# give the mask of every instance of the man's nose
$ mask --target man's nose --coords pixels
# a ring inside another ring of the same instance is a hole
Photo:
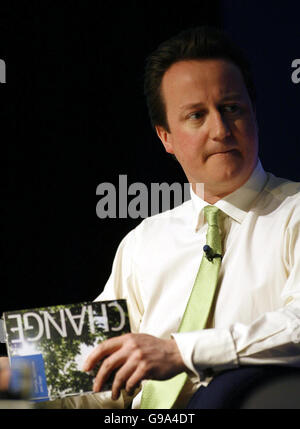
[[[210,131],[209,129],[210,138],[214,140],[221,141],[225,140],[226,138],[230,136],[231,132],[230,127],[226,119],[219,111],[216,111],[211,113],[210,122],[209,120]]]

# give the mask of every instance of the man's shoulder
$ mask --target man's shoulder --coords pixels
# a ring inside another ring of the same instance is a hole
[[[192,215],[192,201],[188,200],[177,206],[173,208],[160,213],[155,214],[146,218],[135,228],[136,232],[144,232],[148,231],[151,232],[155,230],[159,230],[161,228],[165,228],[166,226],[170,226],[175,223],[179,225],[187,222]]]
[[[293,181],[289,179],[278,177],[271,173],[268,173],[269,179],[265,188],[265,190],[273,195],[273,197],[284,202],[292,204],[296,203],[300,201],[300,182]]]
[[[269,178],[262,194],[263,198],[260,201],[261,208],[265,210],[266,208],[271,209],[273,213],[280,215],[280,217],[290,224],[293,225],[300,222],[300,182],[293,181],[289,179],[278,177],[270,173],[268,173]]]
[[[178,206],[160,213],[150,216],[144,219],[124,236],[119,246],[122,248],[138,249],[140,244],[147,242],[151,242],[168,237],[173,233],[177,232],[180,226],[185,227],[190,224],[193,216],[192,200],[188,200]]]

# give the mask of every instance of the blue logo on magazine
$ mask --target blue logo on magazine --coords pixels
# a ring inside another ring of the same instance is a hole
[[[35,354],[37,355],[17,356],[12,356],[11,360],[12,374],[10,384],[10,391],[21,393],[29,390],[30,392],[31,399],[36,401],[49,399],[45,371],[44,360],[42,354]],[[28,384],[30,384],[30,388],[28,390]]]

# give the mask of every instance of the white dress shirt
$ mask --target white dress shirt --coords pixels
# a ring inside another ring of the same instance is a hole
[[[178,405],[182,407],[200,385],[209,382],[211,376],[219,371],[247,364],[278,364],[300,366],[300,184],[282,179],[264,171],[259,161],[249,180],[241,188],[214,204],[222,210],[223,228],[223,244],[224,254],[221,266],[218,292],[212,319],[208,329],[185,333],[177,333],[178,328],[194,283],[203,253],[202,249],[206,240],[207,224],[204,219],[203,208],[208,204],[191,191],[191,200],[172,210],[145,219],[123,239],[116,253],[111,275],[102,293],[98,296],[97,300],[125,298],[128,304],[132,332],[146,333],[162,338],[175,338],[185,364],[190,370],[190,381],[180,395]],[[107,392],[93,395],[103,408],[127,406],[126,395],[113,402]],[[133,399],[133,408],[139,408],[141,392]]]

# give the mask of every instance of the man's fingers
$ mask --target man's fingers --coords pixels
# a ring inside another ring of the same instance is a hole
[[[98,345],[90,354],[86,360],[83,366],[83,371],[88,371],[92,369],[98,362],[107,356],[113,353],[121,347],[122,343],[120,337],[114,337],[116,338],[111,338]]]
[[[1,356],[0,359],[0,368],[9,368],[9,358],[5,356]]]
[[[94,381],[93,391],[96,392],[100,391],[103,385],[109,378],[111,374],[115,369],[120,367],[126,360],[126,356],[123,352],[119,351],[114,353],[103,361],[97,374]]]
[[[136,368],[136,364],[134,361],[130,360],[118,370],[114,378],[114,379],[112,387],[112,399],[115,400],[119,398],[120,392],[123,387],[127,386],[128,380],[134,372]],[[126,391],[129,392],[129,389],[128,391],[126,387]]]
[[[11,374],[10,372],[9,361],[7,357],[0,357],[0,391],[3,390],[8,390],[9,386],[10,378]]]
[[[125,386],[126,392],[130,395],[132,395],[137,387],[139,387],[142,380],[146,378],[145,376],[145,372],[140,365],[132,373],[130,377],[128,378]]]

